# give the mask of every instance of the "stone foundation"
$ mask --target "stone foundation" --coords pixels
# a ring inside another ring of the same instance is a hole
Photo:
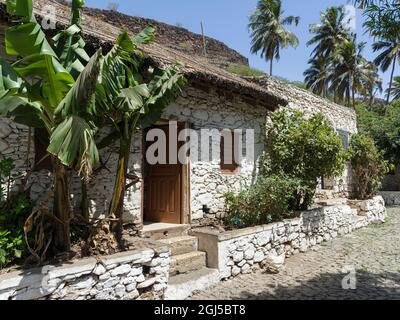
[[[242,274],[250,273],[256,268],[268,264],[274,263],[278,266],[283,264],[285,258],[297,253],[306,251],[323,242],[351,232],[374,222],[383,222],[386,215],[384,200],[379,196],[372,200],[352,202],[348,205],[340,205],[323,207],[301,213],[301,217],[277,223],[221,233],[210,229],[195,229],[191,233],[199,238],[199,250],[207,252],[208,266],[220,270],[220,279],[227,279]]]
[[[146,299],[163,299],[168,281],[170,258],[170,250],[167,246],[143,241],[142,246],[148,248],[132,251],[124,252],[109,256],[83,259],[57,266],[48,265],[41,268],[20,272],[14,272],[0,276],[0,300],[123,300]]]

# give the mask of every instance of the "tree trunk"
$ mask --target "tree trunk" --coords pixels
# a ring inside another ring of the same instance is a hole
[[[87,221],[89,221],[89,201],[87,191],[87,185],[85,180],[83,179],[81,179],[81,213],[83,218]]]
[[[389,85],[387,97],[387,99],[386,103],[388,104],[390,103],[390,99],[392,88],[393,80],[395,69],[396,64],[397,60],[397,56],[396,54],[393,60],[393,64],[391,74]]]
[[[271,57],[270,62],[270,76],[272,76],[273,70],[273,57]]]
[[[132,137],[131,133],[128,137],[122,137],[120,141],[120,147],[118,164],[115,182],[112,200],[109,213],[111,218],[120,220],[117,222],[113,222],[111,225],[111,229],[113,232],[120,233],[122,226],[122,219],[124,204],[124,199],[126,188],[127,173],[129,160],[130,156],[130,148]]]
[[[54,186],[55,184],[54,196],[53,213],[55,217],[59,219],[62,223],[56,223],[53,233],[54,240],[53,244],[55,252],[53,253],[70,252],[70,228],[69,224],[70,214],[69,191],[68,180],[67,176],[66,167],[60,163],[58,159],[54,159],[54,169],[55,178]]]
[[[352,99],[353,109],[355,109],[355,89],[356,88],[352,87]]]

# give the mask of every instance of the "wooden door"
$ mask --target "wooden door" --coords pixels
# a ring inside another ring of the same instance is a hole
[[[168,126],[160,126],[156,128],[162,129],[166,133],[167,141],[167,164],[157,164],[153,165],[147,164],[147,171],[145,197],[145,221],[181,224],[181,219],[182,179],[182,164],[169,164],[169,145]],[[148,144],[146,148],[147,151]]]

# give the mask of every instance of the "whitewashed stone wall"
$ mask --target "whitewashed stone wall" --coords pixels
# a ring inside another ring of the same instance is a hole
[[[30,169],[34,161],[34,156],[35,152],[32,132],[30,148],[28,148],[29,134],[29,129],[22,125],[17,124],[8,119],[0,118],[0,160],[8,159],[8,158],[13,160],[16,167],[12,174],[22,175],[20,179],[15,180],[15,182],[11,187],[11,191],[17,190]],[[27,187],[31,186],[31,198],[36,201],[44,198],[52,182],[50,172],[44,170],[40,172],[32,172],[27,182]]]
[[[90,258],[79,260],[59,266],[47,266],[37,269],[0,275],[0,300],[121,300],[148,299],[162,299],[168,283],[170,259],[170,249],[166,246],[156,246],[147,244],[148,249],[125,252],[106,257]]]
[[[177,101],[166,109],[163,115],[164,119],[190,122],[191,127],[200,135],[200,129],[253,129],[255,138],[254,157],[256,162],[264,149],[265,137],[264,130],[267,117],[267,107],[255,104],[251,105],[236,95],[228,96],[211,88],[208,92],[188,87]],[[207,205],[210,209],[210,215],[220,217],[224,215],[224,194],[229,191],[238,191],[253,181],[256,173],[256,165],[248,158],[243,158],[238,172],[234,174],[225,174],[220,171],[220,159],[219,155],[207,161],[195,161],[191,160],[190,165],[191,210],[193,220],[204,218],[203,205]],[[219,152],[220,146],[216,138],[213,147]],[[191,148],[195,149],[195,145],[191,143]]]
[[[21,179],[17,179],[12,187],[11,191],[16,191],[24,178],[34,165],[35,153],[35,147],[32,133],[30,149],[28,151],[29,129],[22,125],[16,124],[8,119],[0,118],[0,160],[10,158],[13,160],[16,167],[13,173],[23,174]],[[102,218],[108,209],[111,199],[118,157],[118,145],[102,151],[101,156],[106,165],[101,168],[96,168],[88,186],[88,194],[90,201],[90,211],[92,216],[96,218]],[[140,223],[141,191],[141,163],[142,159],[141,148],[142,135],[138,132],[132,144],[132,153],[129,166],[129,172],[138,176],[140,180],[138,184],[127,190],[124,214],[125,220],[134,223]],[[46,170],[32,172],[27,182],[26,187],[31,187],[31,198],[39,203],[50,197],[53,183],[52,174]],[[80,179],[72,169],[69,173],[69,179],[71,194],[71,206],[78,212],[80,208],[81,195],[81,188]]]
[[[238,95],[228,95],[223,92],[217,92],[212,88],[207,87],[202,90],[187,86],[180,98],[166,109],[162,116],[163,119],[190,123],[192,129],[199,133],[201,129],[254,129],[256,140],[255,152],[256,158],[261,154],[264,146],[264,138],[263,129],[265,125],[267,109],[262,106],[243,101]],[[223,195],[228,191],[238,191],[253,180],[255,173],[255,164],[244,157],[238,174],[222,174],[220,168],[220,161],[219,156],[208,161],[194,161],[190,163],[190,186],[192,219],[199,219],[204,217],[202,206],[207,205],[212,216],[221,216],[224,212],[224,202]],[[113,189],[118,157],[118,144],[101,152],[102,160],[105,165],[96,168],[88,186],[88,192],[91,216],[95,218],[103,218],[109,207]],[[0,118],[0,159],[10,157],[14,160],[18,171],[24,173],[34,164],[34,143],[32,142],[29,157],[27,157],[28,128],[15,124],[9,120]],[[137,132],[132,145],[129,172],[139,178],[140,182],[127,190],[124,214],[125,221],[140,226],[142,222],[141,212],[143,183],[142,170],[142,134]],[[31,193],[33,200],[42,200],[50,195],[53,182],[50,172],[44,170],[32,174],[28,184],[32,186]],[[81,189],[79,177],[72,170],[70,173],[71,205],[78,212],[81,199]],[[216,144],[212,147],[219,151],[220,146]]]
[[[277,223],[221,233],[204,229],[194,229],[191,233],[199,238],[199,250],[207,251],[208,266],[219,269],[221,279],[225,279],[242,274],[251,273],[253,269],[271,261],[282,264],[287,257],[300,252],[304,252],[321,243],[351,232],[356,229],[366,226],[370,223],[379,222],[384,222],[386,215],[386,210],[383,198],[379,196],[369,201],[354,202],[350,205],[327,206],[301,213],[301,217]]]

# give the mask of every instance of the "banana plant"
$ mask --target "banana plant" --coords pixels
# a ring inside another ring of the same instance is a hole
[[[53,245],[56,252],[69,251],[70,245],[69,223],[71,216],[69,198],[67,167],[75,167],[84,178],[91,174],[92,167],[98,162],[99,154],[94,139],[95,125],[89,121],[94,98],[103,59],[101,50],[97,51],[90,59],[84,50],[84,43],[80,35],[81,31],[79,10],[84,3],[80,0],[72,0],[71,26],[57,35],[49,42],[34,15],[32,0],[7,0],[7,11],[11,16],[11,26],[6,30],[5,43],[7,56],[14,57],[15,62],[9,63],[4,58],[0,60],[1,75],[0,82],[0,116],[8,117],[19,123],[32,127],[46,129],[49,139],[48,152],[52,155],[54,171],[54,190],[53,213],[62,223],[55,225],[53,236]]]
[[[112,224],[112,230],[119,235],[121,230],[125,195],[127,187],[128,173],[128,168],[131,152],[131,146],[135,133],[141,128],[159,119],[163,110],[174,98],[186,81],[179,71],[178,65],[165,68],[145,67],[146,59],[138,48],[138,44],[149,44],[155,39],[155,29],[150,25],[132,39],[124,32],[117,41],[118,46],[106,56],[102,71],[102,82],[98,88],[96,96],[97,110],[107,117],[112,126],[111,134],[98,144],[99,148],[107,146],[118,140],[119,146],[119,156],[113,192],[109,210],[109,217],[118,222]]]

